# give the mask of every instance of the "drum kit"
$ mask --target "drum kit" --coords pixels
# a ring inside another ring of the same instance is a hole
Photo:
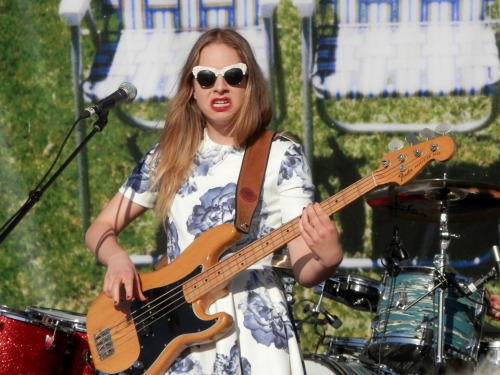
[[[380,282],[368,277],[339,273],[312,289],[319,298],[312,308],[307,304],[301,317],[291,308],[299,338],[304,323],[329,325],[335,328],[341,325],[339,318],[329,313],[322,305],[325,298],[353,309],[371,313],[371,337],[366,339],[343,337],[327,337],[315,331],[324,351],[304,354],[305,369],[309,375],[326,374],[349,375],[446,374],[451,375],[500,373],[500,330],[484,321],[489,302],[485,285],[494,278],[500,278],[500,258],[498,246],[493,246],[494,265],[489,272],[474,282],[456,271],[450,264],[446,251],[452,238],[458,237],[448,231],[448,222],[463,222],[496,219],[500,217],[500,189],[488,184],[445,179],[415,181],[403,186],[387,186],[366,195],[367,202],[373,209],[400,218],[439,224],[439,252],[435,254],[431,266],[416,266],[412,264],[395,228],[392,242],[387,246],[381,260],[385,269]],[[293,286],[294,282],[287,272],[291,267],[286,255],[274,256],[273,266],[282,277],[288,302],[294,305]]]

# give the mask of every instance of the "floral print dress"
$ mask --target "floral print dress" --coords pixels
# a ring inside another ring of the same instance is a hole
[[[261,375],[265,374],[282,375],[304,374],[301,351],[280,280],[272,268],[270,255],[241,272],[230,281],[228,286],[230,293],[214,302],[209,309],[210,314],[222,311],[231,315],[235,322],[223,337],[211,343],[193,346],[185,350],[166,373],[169,374],[214,375]],[[210,140],[205,131],[204,137],[196,156],[194,165],[189,176],[176,194],[167,224],[168,236],[168,262],[174,262],[181,252],[201,234],[223,223],[235,223],[235,191],[244,152],[232,146],[217,144]],[[309,169],[301,146],[279,134],[273,141],[261,195],[252,223],[250,233],[241,237],[237,244],[223,254],[224,258],[300,215],[303,208],[312,201],[314,192]],[[156,194],[148,190],[148,174],[153,147],[141,160],[119,191],[135,203],[150,208],[154,207]]]

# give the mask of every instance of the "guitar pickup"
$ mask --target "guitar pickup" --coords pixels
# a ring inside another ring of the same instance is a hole
[[[101,361],[109,357],[115,353],[113,343],[111,337],[109,328],[101,331],[94,335],[94,340],[98,356]]]

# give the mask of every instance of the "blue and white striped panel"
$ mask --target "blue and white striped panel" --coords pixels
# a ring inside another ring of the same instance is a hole
[[[255,26],[260,24],[261,12],[259,6],[259,0],[235,0],[235,27],[239,28],[243,28]],[[275,6],[278,6],[279,0],[275,0]],[[271,3],[268,0],[267,3]]]
[[[354,24],[358,22],[358,8],[356,0],[338,0],[336,1],[338,20],[339,24],[343,24],[347,25],[350,24]]]
[[[199,0],[200,26],[203,28],[215,26],[224,27],[234,27],[235,21],[235,9],[234,0]]]
[[[322,50],[316,68],[333,72],[322,79],[319,75],[311,80],[317,97],[340,97],[356,95],[372,96],[398,94],[403,95],[425,94],[444,95],[455,93],[475,94],[486,88],[500,79],[500,67],[499,56],[493,30],[483,22],[477,20],[473,22],[451,22],[458,13],[454,7],[457,3],[446,1],[439,2],[426,0],[426,9],[421,9],[419,0],[402,0],[399,8],[401,19],[406,22],[388,23],[388,3],[369,3],[364,14],[369,21],[364,24],[338,24],[338,39],[333,41],[330,35],[322,45],[329,50],[329,44],[335,53],[330,64],[324,60],[328,55],[327,50]],[[480,0],[461,0],[461,4],[468,4],[469,14],[460,13],[462,17],[482,17],[484,6]],[[412,12],[419,14],[421,10],[427,12],[429,22],[415,22],[419,17],[415,17]],[[341,0],[340,4],[349,4],[347,0]]]
[[[199,0],[181,0],[181,26],[183,30],[189,30],[198,29],[200,25],[199,14],[200,14],[199,5]]]
[[[146,16],[146,28],[167,29],[181,29],[181,20],[180,13],[181,9],[180,4],[180,0],[144,0]]]
[[[120,4],[121,16],[123,24],[123,29],[144,29],[146,26],[146,18],[144,6],[144,0],[120,0]]]

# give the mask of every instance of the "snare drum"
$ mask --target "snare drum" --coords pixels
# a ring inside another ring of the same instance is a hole
[[[409,267],[395,271],[395,275],[385,274],[381,284],[383,290],[372,326],[372,337],[367,351],[376,362],[383,363],[399,372],[410,372],[423,368],[420,366],[432,366],[436,350],[436,343],[438,335],[438,293],[432,290],[437,285],[435,269],[430,267]],[[485,311],[484,291],[477,291],[466,297],[454,286],[448,286],[444,291],[444,354],[447,359],[460,360],[464,363],[472,366],[476,365],[482,322]],[[456,278],[457,283],[467,283],[464,279],[448,276]]]
[[[370,365],[357,362],[348,363],[344,362],[340,363],[335,361],[329,357],[323,355],[313,354],[306,354],[304,357],[304,362],[306,373],[308,375],[332,375],[330,374],[339,375],[372,375],[376,374],[378,375],[393,374],[381,368],[379,369],[371,368]]]
[[[346,305],[354,309],[361,311],[376,311],[379,298],[379,282],[370,278],[361,276],[344,274],[338,274],[318,285],[314,289],[315,294],[322,294],[326,297]]]
[[[47,308],[39,307],[28,307],[26,310],[27,315],[34,321],[40,322],[44,326],[50,329],[54,332],[61,332],[66,335],[64,343],[59,343],[55,340],[54,345],[61,345],[64,347],[59,349],[64,351],[64,354],[61,374],[68,375],[91,375],[95,373],[90,366],[92,366],[86,332],[86,316],[82,314]]]

